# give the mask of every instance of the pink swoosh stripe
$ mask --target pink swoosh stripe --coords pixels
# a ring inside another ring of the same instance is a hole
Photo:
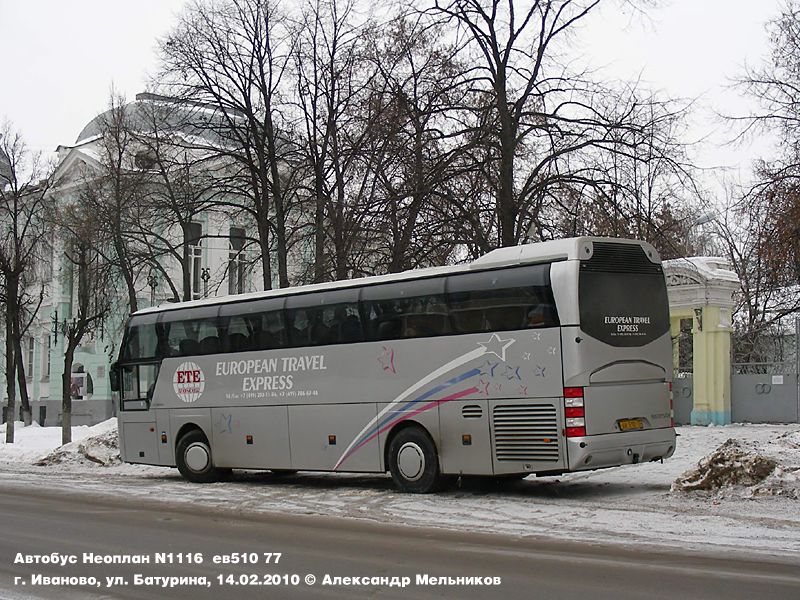
[[[354,453],[380,434],[384,432],[403,420],[406,420],[420,413],[428,410],[443,403],[455,400],[471,394],[479,392],[478,388],[473,387],[431,402],[407,414],[404,414],[377,431],[355,447],[345,456],[340,461],[339,466]]]

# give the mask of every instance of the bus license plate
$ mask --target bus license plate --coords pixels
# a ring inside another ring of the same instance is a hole
[[[626,431],[643,429],[644,424],[642,419],[623,419],[618,421],[619,427],[621,431]]]

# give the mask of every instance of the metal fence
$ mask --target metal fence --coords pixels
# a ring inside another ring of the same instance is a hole
[[[774,328],[758,336],[734,334],[732,341],[732,359],[746,357],[751,360],[740,360],[731,363],[731,417],[733,422],[768,423],[800,423],[800,354],[798,346],[800,339],[800,317],[778,329]],[[678,369],[673,382],[673,406],[676,424],[690,424],[694,398],[693,379],[691,361],[692,337],[689,324],[682,323],[678,341],[679,353]]]

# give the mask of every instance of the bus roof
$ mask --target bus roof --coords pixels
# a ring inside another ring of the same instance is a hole
[[[436,276],[520,265],[565,260],[587,259],[592,256],[592,242],[623,243],[641,245],[650,259],[657,264],[661,262],[656,250],[648,243],[631,239],[583,236],[528,244],[497,249],[471,262],[457,265],[410,270],[397,273],[299,286],[173,303],[168,303],[139,310],[132,314],[139,315],[182,309],[239,302],[297,294],[395,282]]]

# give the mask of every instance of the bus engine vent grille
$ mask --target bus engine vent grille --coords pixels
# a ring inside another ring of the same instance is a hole
[[[499,405],[494,407],[493,414],[495,456],[497,461],[550,461],[555,462],[559,460],[558,424],[556,406],[548,404],[527,404],[523,405]]]
[[[634,273],[639,274],[662,274],[662,266],[649,260],[641,246],[634,244],[629,244],[598,242],[594,242],[592,256],[589,260],[581,261],[581,269],[587,271]]]
[[[466,419],[479,419],[482,417],[483,413],[482,407],[479,405],[465,405],[462,409],[462,417]]]

